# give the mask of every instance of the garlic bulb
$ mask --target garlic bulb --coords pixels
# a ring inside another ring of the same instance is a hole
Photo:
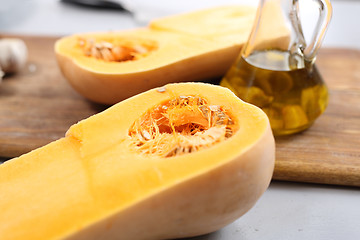
[[[9,73],[14,73],[20,70],[25,64],[27,60],[27,48],[25,44],[21,39],[13,38],[2,38],[4,39],[0,39],[0,77],[2,71],[4,74]]]

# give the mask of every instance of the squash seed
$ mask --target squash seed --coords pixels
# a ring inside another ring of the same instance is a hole
[[[157,89],[157,92],[162,93],[163,93],[167,90],[166,89],[165,87],[161,87]]]
[[[156,43],[152,41],[128,40],[121,40],[117,39],[113,42],[103,41],[97,42],[91,38],[88,39],[79,37],[78,41],[78,45],[82,50],[85,56],[89,57],[93,57],[97,59],[106,61],[107,62],[119,62],[132,60],[136,60],[147,56],[153,51],[157,49]]]

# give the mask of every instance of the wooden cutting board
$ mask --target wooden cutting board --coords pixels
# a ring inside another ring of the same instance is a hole
[[[360,51],[345,49],[322,49],[318,57],[317,63],[318,67],[330,89],[330,102],[326,111],[315,123],[310,129],[302,133],[276,139],[276,163],[273,179],[280,180],[360,186]],[[29,49],[29,58],[27,66],[20,73],[6,77],[0,87],[0,157],[7,158],[15,157],[62,137],[70,126],[78,121],[103,110],[108,107],[87,101],[73,90],[61,74],[57,66],[53,49],[56,38],[52,37],[23,37]]]

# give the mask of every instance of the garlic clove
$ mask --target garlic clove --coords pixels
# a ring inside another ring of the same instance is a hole
[[[23,40],[16,38],[2,38],[4,39],[0,39],[0,69],[1,69],[3,73],[14,73],[18,71],[22,68],[23,68],[27,60],[28,53],[26,45]]]

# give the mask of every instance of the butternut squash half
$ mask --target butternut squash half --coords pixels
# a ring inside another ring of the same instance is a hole
[[[95,33],[91,34],[78,34],[62,38],[55,43],[55,51],[58,63],[63,74],[70,83],[80,94],[93,101],[108,104],[113,104],[124,99],[152,88],[161,86],[168,83],[197,81],[223,76],[237,56],[242,46],[249,35],[255,15],[255,8],[244,6],[228,6],[199,11],[189,14],[177,15],[173,17],[155,20],[146,28],[124,31]],[[182,25],[187,28],[189,32],[185,32],[178,25]],[[216,20],[206,21],[217,16]],[[195,18],[204,20],[194,22]]]
[[[226,88],[202,83],[178,83],[151,90],[123,101],[100,113],[73,125],[67,132],[65,137],[36,150],[0,165],[0,235],[2,240],[13,239],[147,239],[167,239],[194,236],[215,231],[237,219],[250,209],[268,187],[273,172],[275,151],[274,140],[267,116],[258,108],[242,101]]]

